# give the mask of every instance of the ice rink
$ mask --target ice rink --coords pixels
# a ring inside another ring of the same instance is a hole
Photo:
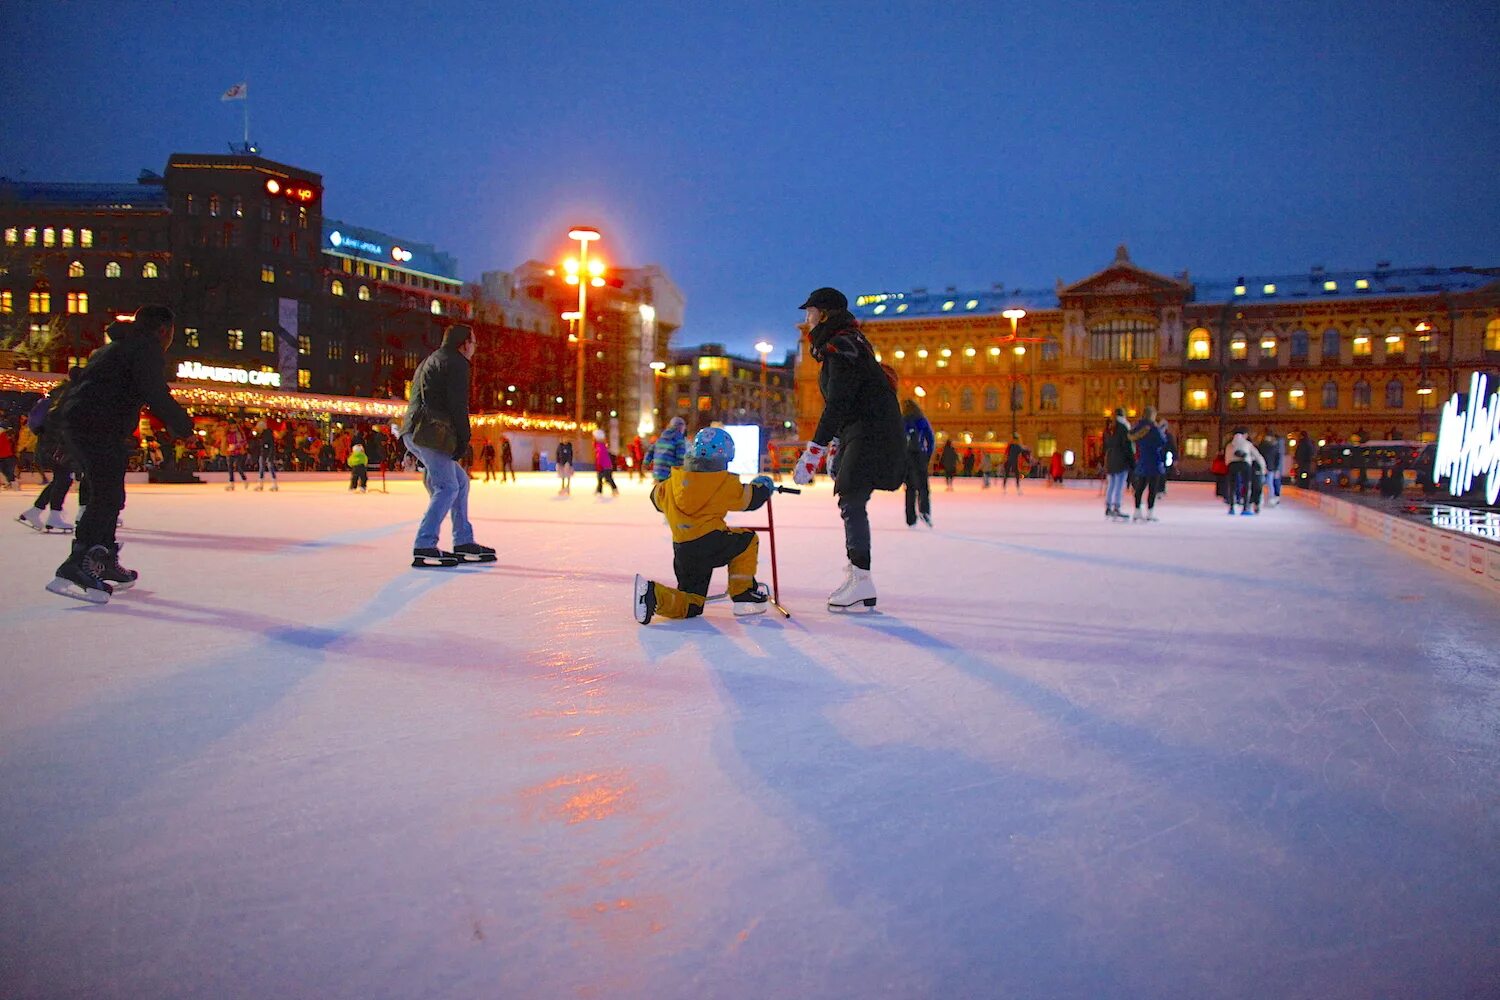
[[[936,531],[906,529],[896,494],[872,504],[878,614],[831,616],[822,605],[843,567],[842,532],[828,487],[775,501],[782,598],[794,616],[738,620],[719,602],[702,619],[638,626],[629,613],[634,573],[670,579],[671,545],[640,484],[600,502],[584,474],[564,501],[547,475],[473,487],[477,540],[500,548],[498,564],[444,571],[406,567],[423,496],[413,480],[361,497],[334,480],[288,482],[279,493],[226,493],[221,485],[131,487],[122,560],[143,575],[137,588],[95,608],[42,591],[69,542],[12,523],[26,500],[0,493],[4,655],[0,676],[0,995],[9,998],[502,998],[1497,997],[1500,989],[1500,604],[1290,501],[1258,518],[1228,518],[1203,486],[1173,485],[1158,524],[1107,524],[1094,488],[934,492]]]

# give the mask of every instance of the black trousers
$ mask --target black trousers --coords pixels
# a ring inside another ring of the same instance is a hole
[[[754,532],[746,529],[722,531],[714,531],[690,542],[674,543],[674,570],[677,581],[677,589],[686,594],[701,598],[706,596],[714,568],[728,565],[756,541]],[[689,602],[685,617],[694,617],[703,613],[702,601]]]
[[[597,481],[596,490],[596,494],[602,494],[603,489],[606,481],[614,492],[618,492],[618,488],[614,480],[612,468],[603,470],[596,470],[596,477]]]
[[[1155,473],[1147,474],[1136,473],[1133,478],[1133,487],[1134,505],[1138,510],[1141,505],[1142,496],[1149,491],[1147,501],[1148,510],[1153,508],[1160,491],[1161,477]]]
[[[847,556],[852,564],[860,569],[869,570],[871,563],[871,532],[867,509],[867,505],[872,493],[871,487],[865,487],[858,489],[851,489],[840,493],[838,499],[840,513],[844,524]]]
[[[911,525],[916,523],[918,514],[927,515],[931,514],[928,468],[925,456],[918,456],[909,460],[905,486],[905,500],[906,524]]]
[[[125,478],[128,460],[128,447],[124,439],[112,434],[103,435],[69,431],[66,437],[68,452],[88,487],[89,496],[83,515],[75,526],[74,552],[85,552],[94,545],[114,546],[116,523],[125,502]]]

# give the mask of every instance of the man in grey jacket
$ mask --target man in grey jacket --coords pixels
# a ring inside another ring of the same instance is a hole
[[[469,476],[458,463],[470,445],[469,405],[470,363],[478,345],[469,326],[456,325],[447,329],[440,347],[420,363],[414,375],[401,439],[426,468],[424,482],[429,492],[429,504],[417,530],[412,563],[413,567],[443,567],[465,562],[495,562],[495,549],[476,544],[468,517]],[[451,516],[454,548],[450,553],[437,547],[443,518]]]

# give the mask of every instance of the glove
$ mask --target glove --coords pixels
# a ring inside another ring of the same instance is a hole
[[[836,456],[840,447],[840,442],[838,438],[834,436],[830,441],[827,447],[826,463],[825,466],[831,476],[834,472]]]
[[[770,476],[760,475],[752,479],[751,483],[752,487],[762,487],[770,491],[774,492],[774,483]]]
[[[795,464],[793,474],[793,481],[798,485],[806,485],[811,482],[818,466],[829,449],[810,440]]]

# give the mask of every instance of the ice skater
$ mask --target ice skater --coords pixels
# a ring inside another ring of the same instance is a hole
[[[765,613],[770,596],[769,588],[755,579],[758,557],[758,538],[752,529],[727,527],[725,513],[758,509],[770,499],[774,486],[769,476],[757,476],[747,486],[726,469],[734,457],[734,440],[721,428],[707,428],[697,433],[682,466],[652,488],[652,503],[664,514],[671,529],[676,588],[635,576],[633,608],[636,620],[644,626],[656,616],[678,620],[702,615],[713,569],[727,565],[729,577],[728,590],[736,617]]]
[[[512,444],[507,436],[501,436],[501,463],[500,482],[505,482],[507,475],[512,483],[516,481]]]
[[[471,480],[458,461],[469,449],[471,434],[468,407],[470,387],[470,364],[478,345],[470,327],[459,324],[446,329],[441,346],[421,362],[413,376],[402,441],[425,467],[424,482],[429,492],[429,505],[418,527],[413,549],[413,567],[450,567],[462,562],[495,562],[495,549],[475,543],[467,508]],[[451,518],[454,547],[450,552],[437,547],[443,520]]]
[[[165,377],[165,356],[174,336],[174,315],[166,306],[141,306],[132,320],[113,323],[108,330],[109,344],[90,355],[89,363],[74,374],[70,391],[50,420],[60,417],[67,451],[88,484],[91,493],[87,507],[81,510],[69,558],[58,567],[54,580],[46,586],[50,592],[94,603],[106,603],[113,592],[134,585],[139,574],[121,566],[115,533],[118,516],[124,504],[129,435],[137,425],[143,404],[178,438],[192,433],[192,418],[171,396]]]
[[[224,431],[224,451],[228,476],[227,491],[233,491],[235,487],[235,472],[239,472],[241,482],[248,488],[248,479],[245,472],[245,457],[247,450],[247,444],[244,432],[237,420],[230,418]]]
[[[0,488],[7,489],[18,489],[16,470],[16,453],[15,440],[12,436],[12,431],[8,424],[0,424],[0,475],[4,475],[5,483]]]
[[[484,470],[484,482],[494,481],[495,475],[496,452],[492,442],[487,439],[481,451],[481,457]]]
[[[907,526],[914,527],[919,516],[928,527],[932,527],[929,475],[931,456],[935,442],[931,425],[914,399],[907,399],[903,405],[903,423],[906,446],[905,515]],[[986,488],[990,485],[987,472],[985,483]]]
[[[685,429],[687,423],[682,416],[674,416],[656,442],[652,449],[653,478],[657,482],[665,481],[670,477],[672,470],[683,465],[686,451]]]
[[[594,442],[593,444],[596,473],[596,495],[602,495],[604,486],[607,482],[611,488],[613,496],[619,496],[619,491],[613,476],[614,463],[606,439],[605,432],[601,429],[596,429],[593,433]]]
[[[1104,438],[1103,455],[1106,478],[1106,517],[1122,521],[1127,520],[1121,509],[1127,479],[1134,464],[1134,449],[1130,434],[1130,428],[1123,408],[1116,408]]]
[[[353,444],[347,462],[351,474],[350,479],[349,491],[354,492],[357,488],[360,493],[367,493],[368,481],[368,457],[362,444]]]
[[[72,484],[72,475],[61,430],[61,419],[50,420],[51,410],[65,398],[68,384],[66,379],[59,383],[32,408],[27,426],[32,428],[35,442],[34,455],[38,469],[51,469],[53,473],[49,481],[44,475],[44,486],[31,505],[16,520],[38,531],[70,533],[75,529],[62,515],[63,505]]]
[[[573,464],[574,460],[574,450],[571,441],[563,440],[558,445],[555,452],[555,460],[557,472],[561,483],[558,496],[566,497],[571,495],[571,482],[574,472]]]
[[[1157,414],[1154,407],[1146,406],[1142,420],[1131,430],[1130,436],[1136,447],[1136,459],[1133,478],[1134,509],[1131,521],[1158,521],[1154,511],[1165,469],[1166,438],[1157,421]],[[1141,504],[1144,493],[1147,499],[1147,508],[1143,515]]]
[[[818,383],[825,405],[813,435],[794,466],[793,480],[800,485],[808,484],[825,456],[834,462],[835,441],[839,442],[836,464],[831,471],[844,529],[847,561],[844,582],[827,598],[830,612],[875,606],[877,595],[871,572],[871,536],[867,505],[874,490],[896,490],[905,483],[906,461],[905,431],[895,389],[896,376],[876,360],[874,350],[849,311],[846,297],[836,289],[826,287],[815,290],[803,304],[812,358],[819,364]]]
[[[266,474],[269,469],[272,479],[270,490],[274,492],[279,490],[277,478],[276,461],[276,445],[274,432],[265,420],[261,419],[257,422],[252,440],[258,472],[258,483],[254,490],[264,491]]]
[[[1029,458],[1030,452],[1023,444],[1018,433],[1012,432],[1011,440],[1006,446],[1002,478],[1002,493],[1007,492],[1010,480],[1014,478],[1018,495],[1021,494],[1022,477],[1021,468],[1024,459]]]

